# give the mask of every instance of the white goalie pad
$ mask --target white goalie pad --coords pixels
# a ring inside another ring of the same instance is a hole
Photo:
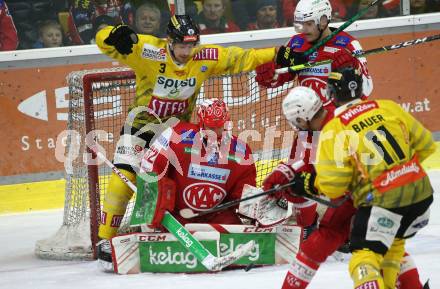
[[[239,206],[238,213],[242,215],[257,221],[261,227],[267,227],[279,225],[285,223],[293,213],[293,203],[288,202],[287,210],[282,208],[277,204],[278,200],[274,198],[272,198],[268,195],[264,195],[247,201],[241,202]],[[250,185],[244,185],[242,193],[242,198],[244,198],[258,194],[263,192],[262,188],[258,188]]]

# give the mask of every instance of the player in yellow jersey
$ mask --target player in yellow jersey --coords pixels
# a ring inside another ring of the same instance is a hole
[[[243,49],[239,47],[224,47],[217,45],[199,45],[200,33],[198,27],[189,16],[183,15],[172,16],[167,29],[167,39],[160,39],[150,35],[138,35],[126,25],[110,26],[99,31],[96,36],[96,43],[102,52],[112,58],[132,68],[136,75],[136,98],[129,108],[128,117],[116,146],[113,162],[131,181],[135,182],[135,175],[139,168],[143,149],[148,148],[151,140],[154,135],[150,130],[152,124],[164,122],[169,126],[173,124],[167,121],[174,117],[185,121],[189,121],[195,105],[196,98],[204,81],[211,76],[236,73],[254,70],[258,65],[275,60],[278,50],[274,48],[256,49]],[[107,193],[104,200],[98,236],[102,240],[98,245],[98,258],[107,270],[112,268],[109,239],[116,235],[128,203],[133,193],[120,179],[117,175],[113,174],[110,179]],[[161,131],[155,131],[156,135],[160,135]]]
[[[433,200],[433,191],[429,178],[420,163],[435,151],[435,145],[431,133],[419,122],[396,103],[390,100],[376,100],[362,101],[362,78],[360,72],[349,66],[330,73],[328,81],[329,95],[334,98],[336,104],[335,117],[324,126],[320,136],[317,155],[316,176],[306,172],[295,176],[296,183],[293,191],[312,194],[322,193],[331,198],[342,197],[347,191],[351,192],[354,206],[358,208],[354,218],[352,231],[350,235],[352,256],[349,265],[349,270],[356,289],[372,288],[379,289],[394,289],[404,251],[405,239],[413,236],[429,222],[429,207]]]

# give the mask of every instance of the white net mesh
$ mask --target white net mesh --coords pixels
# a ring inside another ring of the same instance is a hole
[[[37,242],[35,252],[39,257],[54,259],[86,259],[93,258],[93,249],[97,241],[98,223],[102,201],[105,195],[108,181],[111,171],[106,165],[87,166],[83,160],[87,153],[85,143],[86,133],[96,129],[105,131],[105,139],[99,139],[99,144],[104,147],[108,158],[112,157],[118,137],[127,113],[128,107],[135,98],[135,76],[131,70],[124,68],[114,68],[73,72],[68,75],[69,95],[69,113],[66,156],[66,183],[63,225],[53,237]],[[292,82],[276,89],[263,89],[256,84],[253,73],[242,74],[211,78],[205,82],[198,97],[199,103],[202,98],[222,97],[229,106],[231,113],[231,119],[234,123],[233,133],[237,135],[241,133],[254,132],[246,139],[257,158],[257,184],[261,182],[279,160],[286,157],[293,139],[293,134],[281,116],[281,102]],[[127,219],[131,214],[133,202],[130,202],[120,230],[127,229]]]

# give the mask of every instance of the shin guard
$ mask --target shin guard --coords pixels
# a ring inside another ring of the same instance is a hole
[[[389,249],[385,255],[381,264],[382,271],[384,283],[386,288],[394,289],[396,284],[398,273],[399,275],[400,269],[401,261],[404,255],[404,250],[405,241],[404,239],[396,238]]]
[[[373,251],[367,249],[363,249],[354,251],[351,259],[349,265],[349,269],[350,275],[353,281],[355,289],[361,289],[365,288],[374,289],[385,289],[384,283],[380,271],[380,265],[383,259],[382,255],[373,252]]]
[[[103,203],[103,208],[101,213],[101,217],[98,235],[101,239],[110,239],[116,235],[126,210],[127,205],[134,192],[114,173],[111,174],[106,194]],[[120,170],[131,182],[136,182],[136,177],[134,173],[121,169]]]

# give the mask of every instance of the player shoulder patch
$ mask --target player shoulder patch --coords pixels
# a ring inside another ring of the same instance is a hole
[[[350,38],[348,36],[340,35],[338,36],[336,36],[336,37],[333,43],[334,43],[334,45],[342,47],[346,47],[350,42]]]
[[[142,58],[150,59],[154,61],[166,61],[166,52],[165,48],[161,47],[157,47],[146,43],[146,44],[143,45],[142,55],[141,53]]]
[[[217,61],[219,53],[218,52],[218,48],[214,48],[216,47],[212,48],[202,48],[198,53],[194,55],[193,60],[212,60]]]
[[[289,45],[287,45],[293,49],[297,48],[301,48],[303,45],[305,41],[301,36],[297,35],[296,35],[289,41]]]

